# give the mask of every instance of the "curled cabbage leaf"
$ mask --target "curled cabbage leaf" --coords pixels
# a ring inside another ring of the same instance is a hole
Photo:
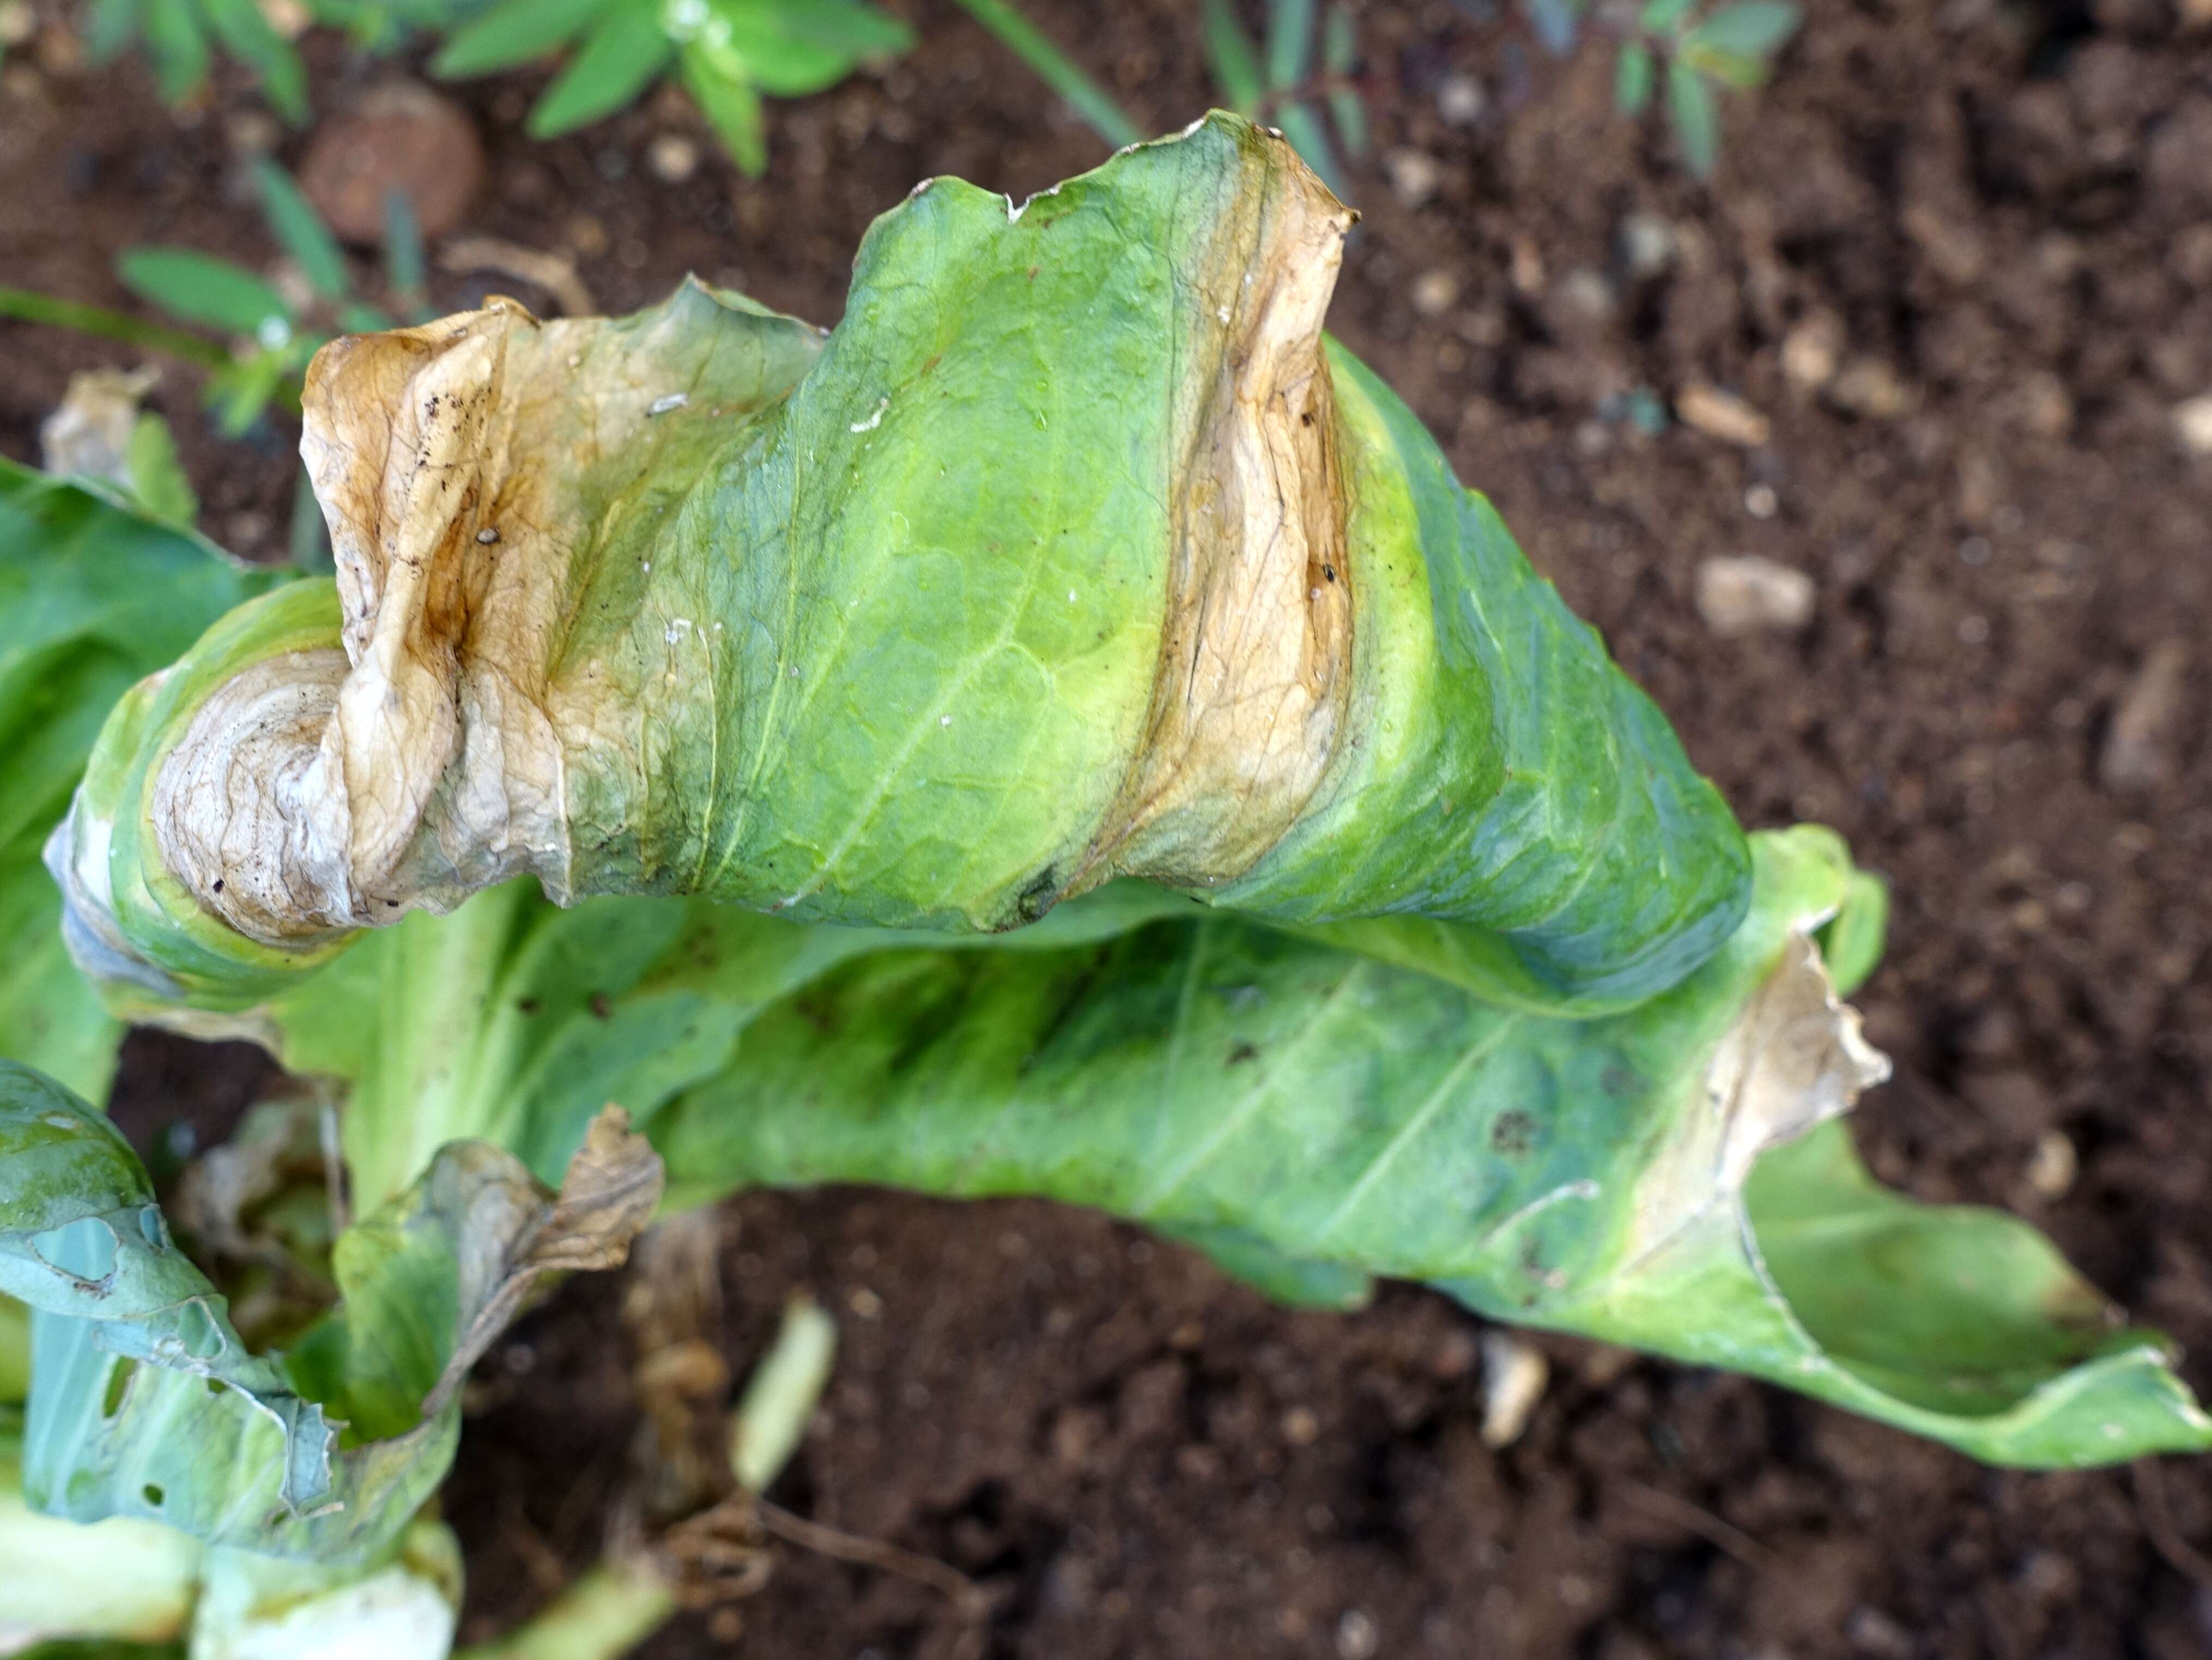
[[[562,903],[594,894],[692,894],[803,919],[965,933],[1014,928],[1118,876],[1296,928],[1361,930],[1361,949],[1442,964],[1498,1000],[1555,1011],[1623,1006],[1675,982],[1717,949],[1744,914],[1750,872],[1743,835],[1658,714],[1523,559],[1486,501],[1462,489],[1409,411],[1321,329],[1351,218],[1276,134],[1218,115],[1017,206],[958,180],[929,180],[868,234],[843,321],[830,335],[690,282],[661,307],[617,320],[540,322],[507,301],[419,328],[334,342],[310,370],[304,447],[331,531],[338,575],[234,613],[113,717],[53,859],[100,976],[218,1009],[258,1001],[358,931],[527,873]]]

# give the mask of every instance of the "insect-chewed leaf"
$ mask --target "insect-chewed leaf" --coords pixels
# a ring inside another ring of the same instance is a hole
[[[35,1508],[81,1522],[120,1516],[161,1521],[204,1541],[337,1563],[374,1560],[391,1546],[444,1475],[459,1431],[454,1387],[544,1271],[611,1266],[647,1218],[660,1190],[659,1161],[616,1110],[594,1122],[560,1195],[547,1194],[510,1155],[481,1142],[447,1146],[415,1185],[338,1239],[334,1265],[343,1302],[283,1365],[246,1351],[213,1286],[172,1243],[143,1168],[108,1122],[49,1079],[0,1061],[0,1288],[33,1308],[36,1358],[23,1441],[22,1488]]]
[[[127,1514],[164,1522],[204,1539],[278,1538],[308,1527],[340,1497],[333,1469],[337,1433],[316,1405],[299,1397],[276,1366],[244,1349],[213,1286],[172,1243],[143,1171],[116,1129],[51,1079],[0,1060],[0,1287],[34,1310],[35,1367],[24,1436],[23,1488],[35,1507],[82,1522]]]

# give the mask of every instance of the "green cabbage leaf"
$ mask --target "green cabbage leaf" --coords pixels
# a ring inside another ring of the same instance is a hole
[[[1831,953],[1849,989],[1878,958],[1886,896],[1830,832],[1810,827],[1752,837],[1756,886],[1747,917],[1717,954],[1673,989],[1620,1014],[1573,1019],[1486,1001],[1445,976],[1129,885],[1110,885],[1011,933],[949,937],[793,921],[700,901],[599,899],[562,911],[519,884],[478,897],[450,917],[412,915],[246,1018],[290,1065],[348,1080],[347,1155],[367,1192],[404,1189],[453,1135],[494,1140],[550,1182],[574,1154],[604,1100],[621,1102],[664,1159],[672,1205],[697,1205],[744,1187],[864,1181],[939,1195],[1037,1195],[1106,1210],[1202,1249],[1226,1270],[1287,1301],[1350,1307],[1379,1275],[1428,1283],[1492,1318],[1577,1333],[1765,1377],[1998,1462],[2045,1468],[2212,1445],[2162,1338],[2132,1328],[2025,1222],[1983,1207],[1919,1205],[1871,1181],[1838,1116],[1887,1073],[1826,971]]]
[[[173,662],[217,617],[289,575],[246,568],[199,537],[139,513],[91,480],[61,480],[0,459],[0,936],[9,946],[0,971],[0,1052],[58,1076],[83,1094],[104,1095],[120,1030],[70,966],[62,944],[60,895],[40,864],[41,845],[64,814],[107,712],[137,681]]]

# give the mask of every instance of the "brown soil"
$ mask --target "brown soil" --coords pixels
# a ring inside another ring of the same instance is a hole
[[[1876,1170],[1922,1197],[2015,1205],[2137,1313],[2212,1357],[2210,769],[2203,761],[2212,464],[2180,453],[2168,410],[2212,385],[2212,26],[2183,29],[2170,0],[1819,2],[1768,90],[1732,104],[1718,188],[1686,179],[1660,131],[1614,119],[1602,51],[1547,60],[1506,20],[1438,3],[1362,9],[1379,148],[1429,159],[1355,171],[1361,228],[1331,320],[1409,398],[1755,824],[1822,818],[1897,883],[1892,955],[1862,1000],[1900,1071],[1857,1120]],[[992,1593],[986,1651],[1000,1656],[1788,1656],[2196,1657],[2212,1653],[2212,1592],[2188,1546],[2212,1547],[2212,1463],[2084,1475],[2002,1474],[1768,1388],[1547,1340],[1554,1379],[1522,1440],[1495,1454],[1480,1442],[1477,1323],[1430,1295],[1398,1288],[1350,1318],[1281,1311],[1131,1230],[1060,1209],[838,1192],[738,1201],[726,1262],[732,1359],[750,1360],[790,1287],[808,1286],[839,1310],[845,1341],[826,1411],[776,1497],[794,1511],[952,1562]],[[647,169],[651,139],[690,124],[661,100],[555,145],[523,138],[526,82],[467,88],[492,160],[475,230],[570,252],[604,307],[654,299],[688,267],[818,319],[834,319],[859,233],[924,174],[956,172],[1020,194],[1098,160],[1102,149],[944,0],[913,0],[927,44],[890,72],[774,112],[771,176],[744,183],[713,158],[678,185]],[[10,57],[0,133],[0,274],[91,301],[119,301],[107,261],[132,241],[179,239],[264,262],[272,252],[237,185],[240,89],[181,122],[160,111],[138,70],[88,72],[38,48]],[[593,1551],[632,1420],[611,1283],[575,1283],[492,1355],[451,1498],[471,1555],[471,1633],[533,1607]],[[931,1591],[790,1552],[744,1616],[753,1654],[939,1657],[963,1651],[963,1627]],[[1031,6],[1162,130],[1203,107],[1191,7]],[[218,535],[258,551],[282,539],[291,434],[217,446],[181,374],[164,391]],[[1797,567],[1819,585],[1807,631],[1717,641],[1692,604],[1700,559],[1749,552]],[[137,1043],[117,1100],[142,1134],[171,1112],[218,1122],[259,1083],[252,1064]],[[1,325],[0,444],[22,455],[70,368],[118,355],[58,334]],[[1772,423],[1761,449],[1615,417],[1635,387],[1672,398],[1697,380],[1741,395]],[[1820,397],[1792,389],[1783,341],[1826,313],[1847,375]],[[2164,640],[2199,653],[2164,721],[2124,707]],[[390,70],[329,51],[314,61],[326,111]],[[2078,1153],[2078,1178],[2045,1198],[2027,1173],[2054,1130]],[[680,1620],[647,1650],[664,1660],[719,1651],[704,1621]],[[1448,124],[1437,94],[1458,74],[1487,94],[1471,125]],[[1666,268],[1635,276],[1624,250],[1666,228]],[[2102,758],[2113,732],[2148,745],[2110,787]],[[441,275],[441,306],[514,283]]]

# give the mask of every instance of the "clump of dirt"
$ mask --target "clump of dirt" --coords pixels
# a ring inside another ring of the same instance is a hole
[[[1362,211],[1331,325],[1401,390],[1669,715],[1750,824],[1826,820],[1896,884],[1892,955],[1861,1000],[1899,1076],[1863,1104],[1857,1131],[1879,1174],[1922,1197],[2021,1208],[2105,1287],[2187,1345],[2200,1387],[2212,1352],[2212,774],[2203,760],[2212,472],[2176,410],[2212,387],[2212,40],[2197,0],[1812,7],[1769,88],[1730,104],[1721,178],[1709,191],[1682,174],[1659,126],[1617,119],[1602,49],[1549,59],[1504,15],[1437,3],[1358,9],[1377,158],[1352,173]],[[1477,1323],[1429,1294],[1395,1288],[1351,1317],[1277,1310],[1179,1250],[1082,1213],[842,1191],[739,1201],[726,1263],[732,1363],[748,1365],[796,1285],[838,1311],[845,1347],[817,1428],[775,1496],[817,1519],[945,1559],[990,1591],[988,1651],[1009,1656],[1383,1655],[2196,1657],[2212,1648],[2212,1591],[2191,1578],[2212,1534],[2212,1470],[2004,1474],[1765,1387],[1547,1338],[1553,1382],[1518,1443],[1483,1445]],[[687,268],[817,320],[834,320],[860,232],[925,174],[954,172],[1020,195],[1100,160],[1103,149],[946,1],[915,0],[924,44],[900,64],[772,113],[770,175],[739,180],[668,98],[549,145],[524,138],[532,76],[460,88],[486,143],[491,183],[468,231],[552,255],[606,309],[657,299]],[[139,69],[52,68],[31,54],[0,117],[0,264],[14,281],[114,304],[113,252],[152,240],[272,258],[240,188],[237,157],[276,136],[237,86],[181,124],[158,110]],[[448,1507],[470,1548],[472,1634],[526,1613],[592,1556],[634,1420],[610,1284],[575,1281],[487,1359]],[[926,1588],[791,1552],[744,1615],[757,1653],[939,1657],[966,1651],[969,1628]],[[1207,102],[1189,7],[1028,7],[1161,130]],[[292,433],[218,447],[179,374],[162,390],[217,535],[251,552],[281,544]],[[134,1042],[117,1104],[137,1124],[250,1095],[252,1064]],[[1697,607],[1704,562],[1753,556],[1811,580],[1810,617],[1719,638]],[[11,374],[0,388],[0,446],[23,456],[70,370],[126,353],[4,325]],[[392,70],[318,47],[318,105],[333,111]],[[435,277],[443,307],[503,288],[550,311],[556,292],[482,271]],[[689,1617],[647,1647],[664,1660],[720,1651]]]

